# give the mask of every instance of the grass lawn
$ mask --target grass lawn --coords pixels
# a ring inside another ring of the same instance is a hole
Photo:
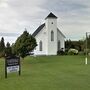
[[[90,57],[88,57],[88,65],[85,65],[84,62],[85,56],[46,56],[48,57],[43,56],[41,57],[26,57],[25,60],[23,60],[21,61],[22,65],[22,75],[20,76],[18,76],[18,73],[12,73],[8,74],[8,78],[6,80],[4,77],[4,59],[0,59],[0,90],[90,90]]]

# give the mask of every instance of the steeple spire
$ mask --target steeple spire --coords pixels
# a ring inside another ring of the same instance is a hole
[[[55,16],[52,12],[44,19],[51,18],[56,18],[57,20],[57,16]]]

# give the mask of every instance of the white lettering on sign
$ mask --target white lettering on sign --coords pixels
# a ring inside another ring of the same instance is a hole
[[[7,68],[7,73],[14,72],[18,72],[19,70],[19,66],[10,66],[8,67]]]

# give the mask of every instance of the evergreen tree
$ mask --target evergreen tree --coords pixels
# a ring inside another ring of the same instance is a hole
[[[83,40],[75,41],[68,40],[66,41],[65,42],[65,48],[68,50],[71,48],[77,49],[79,51],[83,51],[85,47],[84,46],[84,41]]]
[[[0,43],[0,48],[1,46],[0,50],[3,51],[5,48],[4,38],[2,36]]]
[[[15,45],[14,42],[11,46],[12,50],[12,54],[15,55],[16,55]]]
[[[0,57],[4,57],[5,55],[5,47],[4,38],[2,36],[0,43]]]
[[[27,54],[35,48],[37,44],[36,45],[36,41],[34,37],[31,36],[33,35],[31,35],[25,30],[21,36],[17,38],[17,39],[14,46],[14,53],[16,53],[16,54],[21,56],[23,59],[26,55],[27,57]]]
[[[4,38],[2,36],[0,43],[0,57],[4,57],[5,55],[5,47]]]
[[[9,42],[8,41],[6,45],[5,52],[6,56],[8,56],[12,55],[12,49]]]
[[[87,48],[90,49],[90,34],[87,38]]]

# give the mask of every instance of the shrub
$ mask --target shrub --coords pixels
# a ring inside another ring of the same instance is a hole
[[[77,54],[81,55],[84,55],[84,51],[81,51]]]
[[[78,50],[76,49],[69,49],[68,54],[71,55],[77,55],[78,54]]]
[[[90,53],[87,54],[90,56]]]
[[[86,54],[86,50],[88,55],[90,53],[90,49],[86,49],[88,50],[84,49],[84,54]]]
[[[57,55],[65,55],[65,53],[62,47],[61,49],[57,51]]]

